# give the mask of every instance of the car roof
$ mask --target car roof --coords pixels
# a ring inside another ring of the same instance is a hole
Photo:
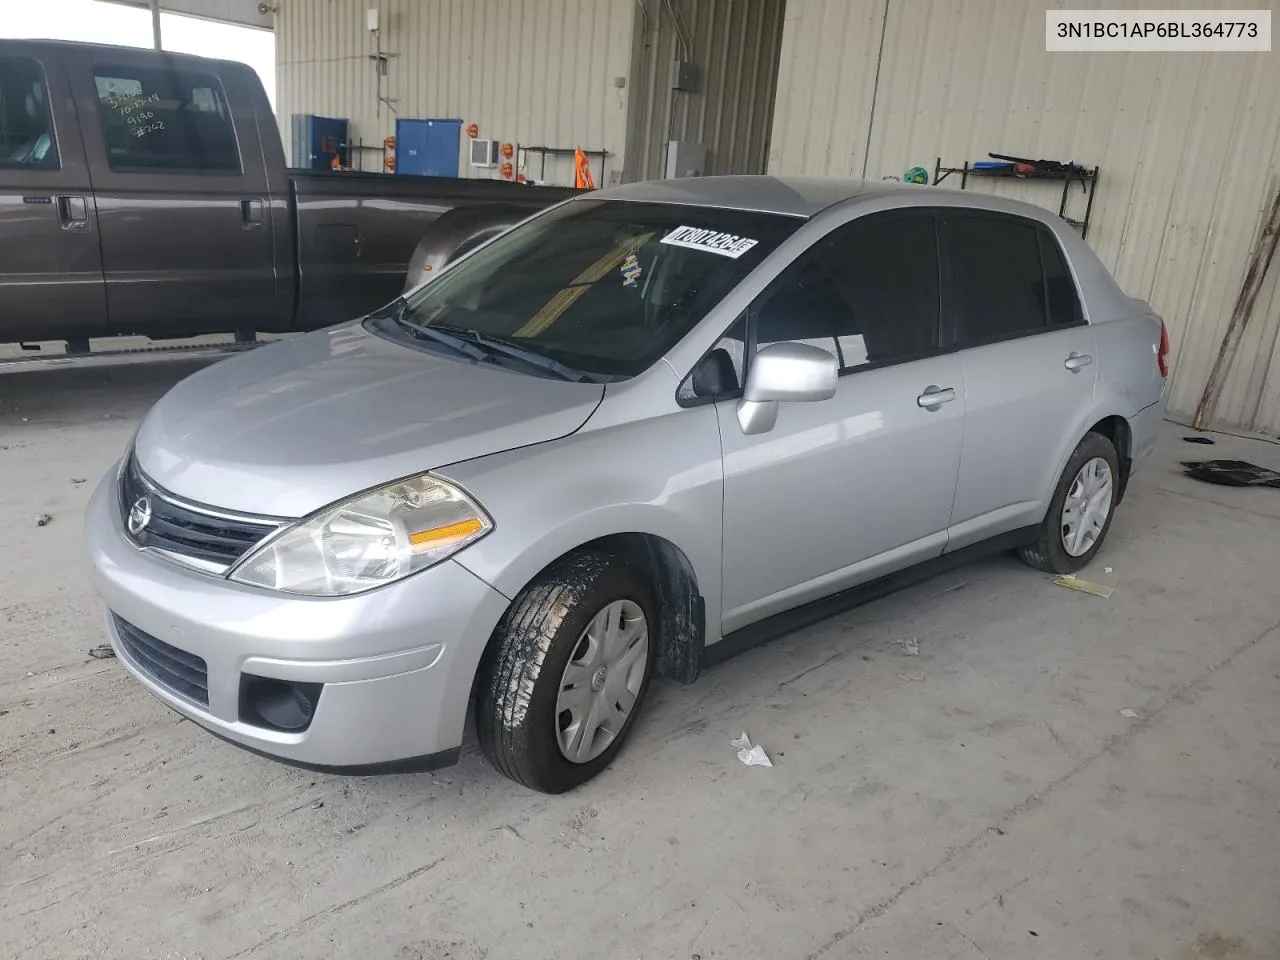
[[[594,198],[697,205],[764,212],[807,218],[836,203],[886,189],[893,185],[841,178],[794,177],[736,175],[699,177],[635,182],[594,192]]]
[[[808,219],[833,206],[852,201],[879,200],[892,207],[896,198],[905,206],[944,206],[1016,214],[1053,225],[1056,218],[1044,208],[1031,204],[983,194],[974,191],[942,190],[894,181],[871,181],[848,178],[788,177],[764,175],[736,175],[699,177],[637,182],[600,190],[586,195],[590,198],[693,205],[769,213]]]

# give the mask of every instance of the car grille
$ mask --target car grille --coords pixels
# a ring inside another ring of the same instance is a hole
[[[129,532],[129,536],[139,545],[171,553],[180,558],[188,558],[225,569],[242,557],[255,545],[278,528],[279,524],[270,520],[233,516],[179,501],[144,478],[135,458],[131,455],[121,476],[120,491],[122,516],[127,520],[134,505],[145,498],[150,508],[150,520],[139,533]]]
[[[117,616],[113,616],[115,631],[120,643],[132,661],[145,673],[159,684],[196,702],[208,706],[207,670],[206,663],[202,658],[171,646],[143,632]]]

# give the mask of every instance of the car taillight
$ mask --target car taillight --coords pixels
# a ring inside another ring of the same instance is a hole
[[[1157,358],[1159,370],[1162,378],[1167,378],[1169,374],[1168,359],[1170,348],[1168,332],[1167,327],[1162,319],[1161,324],[1161,335],[1158,349]]]

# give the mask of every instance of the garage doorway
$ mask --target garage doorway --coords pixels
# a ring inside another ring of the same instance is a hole
[[[701,174],[765,174],[768,164],[769,140],[776,91],[786,0],[639,0],[633,46],[625,180],[659,179],[665,175],[668,141],[688,141],[706,148]],[[677,80],[675,63],[693,64]]]

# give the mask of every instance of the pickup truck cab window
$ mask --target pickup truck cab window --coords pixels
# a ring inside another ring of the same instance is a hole
[[[94,70],[97,101],[108,164],[114,172],[162,172],[241,173],[241,164],[230,111],[220,81],[211,74],[155,67],[97,65]]]
[[[658,360],[802,221],[782,215],[684,205],[588,200],[567,203],[512,230],[408,296],[397,317],[401,328],[438,350],[442,333],[465,338],[463,352],[488,351],[487,360],[513,348],[596,378],[613,379],[635,376]]]
[[[815,244],[763,294],[754,309],[756,348],[775,342],[798,341],[819,346],[836,354],[842,373],[873,364],[890,364],[926,355],[939,347],[939,277],[935,217],[927,213],[862,219],[838,229]]]
[[[43,72],[36,60],[20,57],[0,57],[0,167],[9,168],[55,170],[59,168],[59,158],[54,138],[48,103],[49,99]]]

